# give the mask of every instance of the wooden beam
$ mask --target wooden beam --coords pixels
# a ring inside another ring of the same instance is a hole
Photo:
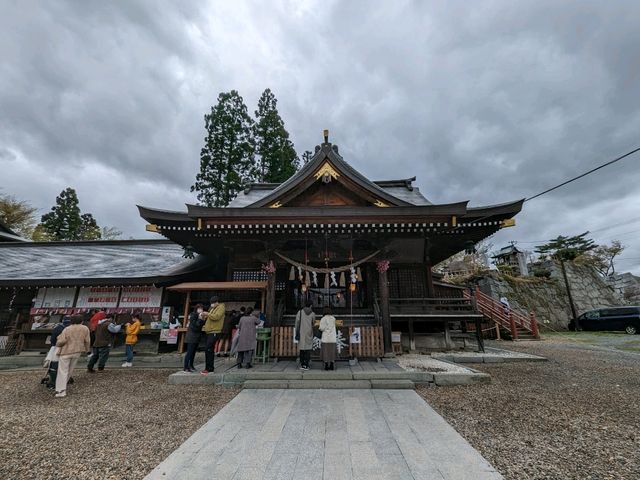
[[[189,289],[186,293],[186,297],[185,301],[183,322],[183,328],[187,328],[187,324],[190,306],[191,296],[191,292]],[[178,353],[184,353],[184,343],[186,332],[181,335],[179,346],[178,349]]]

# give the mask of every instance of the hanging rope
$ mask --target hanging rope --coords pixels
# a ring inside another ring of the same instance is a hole
[[[280,258],[291,265],[294,266],[300,270],[304,270],[306,271],[326,274],[330,274],[332,272],[341,272],[350,270],[352,267],[356,267],[370,260],[379,254],[381,250],[378,250],[364,258],[345,266],[338,267],[332,268],[320,268],[312,267],[296,261],[284,255],[277,251],[273,252]]]

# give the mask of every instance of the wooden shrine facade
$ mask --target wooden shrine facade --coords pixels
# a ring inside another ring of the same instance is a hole
[[[216,208],[190,205],[182,212],[159,210],[139,206],[140,215],[149,223],[147,230],[158,233],[183,246],[186,256],[199,254],[206,257],[215,267],[215,281],[267,280],[265,313],[273,326],[287,326],[293,323],[296,312],[307,299],[317,308],[328,306],[346,328],[382,326],[385,353],[392,350],[391,331],[398,329],[412,336],[417,328],[423,334],[441,334],[447,327],[444,304],[433,299],[462,296],[461,290],[433,279],[432,266],[462,250],[473,248],[474,244],[503,228],[514,224],[513,217],[521,210],[523,200],[485,207],[469,207],[467,201],[447,204],[434,204],[427,200],[413,184],[415,178],[372,182],[352,168],[340,155],[338,147],[326,141],[316,148],[314,157],[284,184],[250,184],[228,207]],[[445,328],[437,328],[425,318],[437,319]]]

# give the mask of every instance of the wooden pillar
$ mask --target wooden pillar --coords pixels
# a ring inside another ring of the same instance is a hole
[[[425,270],[425,279],[427,295],[428,298],[435,298],[436,295],[434,286],[433,281],[432,264],[430,258],[430,249],[431,247],[429,238],[425,236],[424,245],[424,253],[423,257]]]
[[[276,318],[274,318],[275,312],[275,294],[276,272],[268,274],[267,278],[266,297],[266,302],[265,313],[266,317],[271,325],[275,325]]]
[[[389,291],[387,271],[379,272],[378,278],[379,284],[380,309],[383,329],[383,339],[385,356],[386,354],[393,355],[393,351],[391,331],[391,325],[389,301]]]
[[[189,289],[186,294],[183,322],[182,324],[183,328],[186,328],[189,314],[191,298],[191,292]],[[184,351],[185,331],[180,336],[180,340],[178,348],[178,353],[183,353]]]

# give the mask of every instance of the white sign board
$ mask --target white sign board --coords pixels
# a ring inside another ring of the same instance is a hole
[[[46,288],[42,287],[44,288],[39,288],[38,293],[35,299],[34,298],[34,303],[33,308],[41,308],[43,304],[46,293]]]
[[[159,308],[161,304],[163,289],[150,286],[137,286],[133,287],[123,287],[119,303],[119,308]]]
[[[80,289],[80,291],[75,308],[112,308],[117,307],[120,287],[85,287]]]
[[[41,308],[69,308],[73,307],[73,303],[75,298],[76,288],[47,288],[43,298]],[[37,297],[40,298],[40,291]]]

